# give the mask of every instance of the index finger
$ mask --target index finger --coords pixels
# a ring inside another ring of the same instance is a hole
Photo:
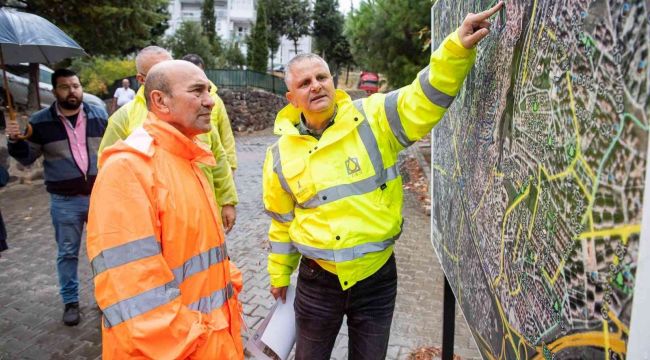
[[[479,13],[475,14],[474,15],[472,20],[475,21],[481,21],[485,20],[489,18],[500,10],[504,5],[504,3],[505,2],[501,1],[491,8]]]

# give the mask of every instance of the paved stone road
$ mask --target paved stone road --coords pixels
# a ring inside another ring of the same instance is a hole
[[[8,229],[10,250],[3,253],[0,259],[0,359],[98,359],[101,353],[101,341],[98,311],[93,300],[91,274],[84,245],[80,265],[82,323],[76,327],[65,327],[61,321],[62,307],[58,293],[55,263],[56,248],[49,213],[48,196],[41,183],[33,185],[12,185],[0,191],[0,204]],[[429,240],[429,219],[419,210],[415,196],[406,192],[404,206],[405,230],[396,247],[399,277],[398,296],[388,355],[388,359],[405,359],[412,349],[421,346],[439,345],[441,340],[442,298],[442,283],[443,275]],[[269,221],[260,204],[261,190],[261,167],[266,147],[276,139],[267,132],[237,137],[240,168],[236,174],[240,201],[237,224],[228,238],[231,257],[243,271],[245,288],[241,296],[248,325],[255,328],[273,304],[268,290],[268,277],[266,273],[266,232]],[[457,320],[455,352],[465,358],[480,358],[463,318],[459,313]],[[338,359],[347,359],[347,329],[343,326],[332,357]]]

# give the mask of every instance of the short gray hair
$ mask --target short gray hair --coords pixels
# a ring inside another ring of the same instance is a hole
[[[149,69],[144,69],[145,64],[145,59],[150,56],[155,55],[164,55],[162,54],[168,55],[170,59],[172,58],[171,54],[165,49],[161,47],[155,45],[151,45],[144,48],[138,53],[135,60],[136,64],[136,69],[138,73],[145,75]]]
[[[327,63],[323,58],[316,54],[312,53],[300,53],[295,56],[287,63],[284,80],[288,89],[289,85],[291,76],[291,71],[294,65],[301,62],[308,60],[313,60],[320,61],[326,68],[329,73],[330,71],[329,67]]]

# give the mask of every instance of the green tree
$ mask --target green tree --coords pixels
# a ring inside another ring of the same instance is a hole
[[[278,50],[281,43],[281,38],[287,23],[288,19],[285,9],[288,5],[288,0],[259,0],[261,1],[265,1],[266,5],[265,7],[267,16],[267,40],[269,52],[269,56],[272,69],[273,67],[273,59]]]
[[[108,88],[112,85],[115,80],[121,79],[132,76],[136,73],[135,63],[133,58],[118,58],[96,57],[85,57],[74,59],[70,66],[78,75],[85,91],[101,97],[110,96],[114,95],[108,93]]]
[[[246,59],[242,52],[238,43],[233,41],[226,48],[223,54],[224,66],[228,68],[236,68],[238,69],[243,67],[246,63]]]
[[[362,2],[359,8],[350,15],[346,23],[346,33],[349,40],[353,56],[357,63],[365,69],[376,72],[380,72],[386,75],[391,87],[399,87],[410,83],[416,75],[428,62],[428,50],[423,50],[428,41],[420,36],[422,29],[430,25],[430,16],[431,0],[375,0],[371,2]]]
[[[314,51],[326,60],[343,31],[344,21],[343,15],[338,10],[338,0],[316,0],[312,17],[313,21],[312,26],[312,32],[314,43]]]
[[[350,45],[346,37],[341,34],[337,37],[335,41],[329,57],[327,61],[331,71],[334,73],[334,80],[335,86],[338,86],[338,77],[340,70],[344,67],[354,64],[354,59],[351,52]]]
[[[344,17],[338,10],[338,0],[316,0],[313,16],[312,35],[313,35],[315,52],[319,53],[328,63],[330,69],[334,75],[334,81],[337,86],[338,80],[338,75],[340,67],[353,63],[349,42],[343,34],[344,24]]]
[[[214,9],[214,0],[204,0],[203,2],[201,16],[201,24],[203,32],[208,38],[212,42],[214,42],[216,35],[216,19]]]
[[[169,0],[148,0],[130,1],[96,0],[91,2],[78,0],[14,0],[10,5],[23,11],[36,14],[47,19],[59,27],[76,41],[91,55],[125,55],[159,40],[158,36],[164,32],[169,14],[165,11]]]
[[[215,59],[213,53],[211,52],[212,48],[211,44],[207,36],[203,34],[202,29],[200,24],[196,22],[187,21],[182,23],[178,30],[171,36],[165,40],[164,45],[171,51],[174,58],[180,58],[189,53],[193,53],[202,57],[205,62],[206,68],[212,68],[215,64]]]
[[[294,45],[294,50],[297,55],[298,51],[298,42],[301,37],[309,34],[309,27],[312,13],[309,4],[308,0],[287,0],[287,6],[284,11],[287,15],[287,21],[283,33],[289,39],[293,41]]]
[[[248,39],[248,52],[247,60],[249,68],[262,72],[266,72],[268,58],[267,29],[265,7],[265,1],[258,1],[256,22]]]

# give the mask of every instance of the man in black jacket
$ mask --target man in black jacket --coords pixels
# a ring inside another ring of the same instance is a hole
[[[61,295],[64,305],[63,322],[69,326],[77,325],[80,321],[77,271],[78,263],[78,256],[84,224],[87,220],[90,193],[97,174],[97,150],[107,124],[107,114],[105,110],[83,102],[83,89],[76,74],[72,70],[62,69],[53,72],[51,80],[56,101],[48,108],[35,112],[29,120],[34,132],[28,140],[21,139],[17,123],[7,123],[8,149],[10,155],[24,165],[29,165],[42,155],[46,188],[51,197],[51,214],[58,248],[57,267]]]

